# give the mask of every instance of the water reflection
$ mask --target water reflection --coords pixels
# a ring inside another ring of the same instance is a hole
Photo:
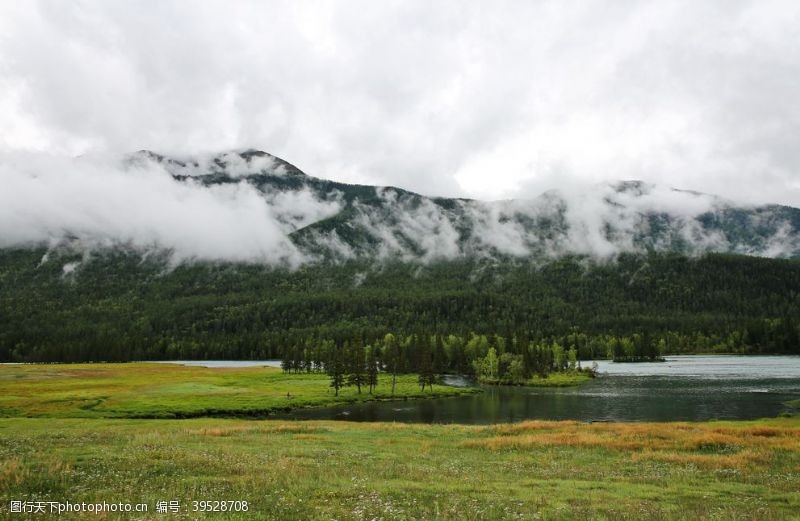
[[[521,421],[527,419],[571,419],[587,421],[664,421],[722,419],[749,419],[779,415],[785,408],[782,402],[800,398],[800,357],[730,357],[670,357],[666,363],[646,364],[605,364],[600,366],[601,376],[584,386],[573,388],[486,387],[483,393],[466,397],[394,402],[378,402],[321,409],[300,410],[281,416],[301,419],[338,419],[354,421],[384,421],[481,424]]]

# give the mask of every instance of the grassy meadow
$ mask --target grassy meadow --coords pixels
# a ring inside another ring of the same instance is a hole
[[[359,395],[355,387],[342,388],[336,397],[326,375],[313,373],[285,374],[281,369],[266,367],[230,368],[210,368],[154,363],[126,363],[122,364],[32,364],[0,366],[0,417],[157,418],[185,418],[207,416],[263,416],[292,408],[311,407],[380,399],[391,399],[391,376],[381,375],[378,386],[372,395],[364,387]],[[421,392],[416,375],[398,375],[395,393],[395,399],[422,398],[460,395],[479,391],[476,389],[436,385]]]
[[[148,503],[152,511],[140,519],[265,519],[288,520],[327,519],[467,519],[797,519],[800,509],[800,418],[787,418],[745,422],[594,424],[534,421],[511,425],[479,426],[234,420],[230,419],[141,420],[0,418],[0,517],[24,519],[7,514],[11,500],[127,501]],[[248,513],[192,513],[193,500],[248,500]],[[181,500],[181,514],[156,514],[152,510],[158,500]]]
[[[666,423],[595,423],[534,421],[490,426],[267,420],[248,418],[186,418],[201,415],[257,415],[286,408],[370,399],[347,387],[335,398],[325,375],[288,375],[270,368],[214,369],[158,364],[0,365],[0,436],[0,519],[45,519],[46,515],[10,513],[11,501],[127,502],[148,504],[149,512],[137,514],[61,514],[60,519],[172,519],[379,520],[443,519],[462,520],[503,519],[744,519],[800,519],[800,417],[740,422]],[[473,392],[439,385],[420,393],[414,376],[404,376],[398,382],[397,395],[411,397]],[[194,512],[193,501],[248,501],[248,512]],[[157,501],[181,501],[179,513],[155,513]],[[390,378],[384,376],[374,397],[388,398]]]

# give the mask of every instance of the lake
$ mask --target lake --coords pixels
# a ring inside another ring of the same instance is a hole
[[[617,364],[605,361],[598,362],[599,376],[585,385],[569,388],[546,388],[483,386],[485,392],[467,397],[368,403],[317,409],[303,409],[280,415],[281,418],[476,424],[514,422],[530,419],[598,421],[697,421],[713,419],[751,419],[776,416],[787,409],[783,402],[800,398],[800,356],[668,356],[666,362],[654,363]]]

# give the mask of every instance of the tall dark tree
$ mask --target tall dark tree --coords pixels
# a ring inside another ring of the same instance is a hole
[[[427,342],[423,342],[420,346],[419,360],[418,365],[418,382],[424,392],[426,385],[432,390],[432,387],[435,382],[435,375],[433,363],[432,351],[430,346]]]
[[[377,346],[367,346],[366,361],[366,381],[371,395],[378,384],[379,362],[377,354]]]
[[[288,373],[291,372],[294,366],[294,357],[291,349],[284,349],[284,355],[281,361],[281,367],[284,373]]]
[[[438,374],[444,373],[447,369],[448,362],[441,335],[436,334],[432,340],[433,344],[433,371]]]
[[[345,376],[346,366],[344,358],[344,349],[339,346],[333,346],[329,353],[329,357],[326,366],[327,373],[330,378],[330,387],[334,388],[337,397],[340,389],[345,385]]]
[[[348,362],[348,370],[347,383],[348,385],[357,387],[358,394],[361,394],[361,386],[367,384],[367,371],[365,353],[364,347],[360,343],[354,342],[350,344],[347,354]]]
[[[398,343],[396,338],[392,333],[388,333],[384,336],[383,343],[384,360],[385,358],[388,370],[392,373],[391,395],[393,398],[395,394],[396,380],[400,362],[400,352]]]

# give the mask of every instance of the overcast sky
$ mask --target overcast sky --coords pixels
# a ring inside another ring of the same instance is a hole
[[[281,156],[312,175],[351,182],[399,186],[427,194],[490,199],[531,196],[549,188],[622,179],[640,179],[756,202],[782,202],[800,207],[800,2],[793,0],[511,2],[379,1],[313,2],[151,1],[145,2],[0,0],[0,152],[40,151],[72,155],[98,152],[119,154],[144,148],[181,154],[253,147]]]

